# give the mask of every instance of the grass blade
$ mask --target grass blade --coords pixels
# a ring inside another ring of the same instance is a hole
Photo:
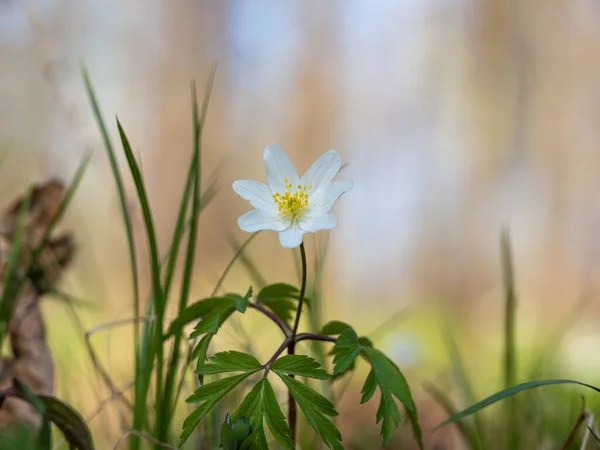
[[[426,383],[423,387],[444,410],[448,415],[453,416],[458,412],[449,396],[443,391],[439,389],[434,385],[430,383]],[[484,449],[479,438],[472,427],[463,421],[459,421],[455,422],[460,433],[470,449]]]
[[[96,122],[103,140],[116,186],[126,235],[132,281],[133,297],[133,314],[136,319],[140,316],[139,311],[140,298],[137,256],[133,228],[128,209],[128,205],[123,181],[113,146],[106,126],[87,70],[83,66],[82,74],[86,90]],[[135,398],[145,399],[145,393],[147,389],[142,382],[147,371],[147,357],[142,356],[146,350],[146,346],[140,349],[139,340],[139,323],[135,320],[133,329],[134,343]],[[133,421],[141,426],[145,419],[145,411],[137,410]],[[139,438],[133,438],[131,449],[139,449],[140,442]],[[136,421],[137,415],[142,417]],[[150,328],[146,324],[145,329]],[[152,315],[151,310],[148,315]]]
[[[192,162],[193,197],[187,248],[179,304],[180,314],[186,307],[189,295],[194,264],[197,240],[198,222],[198,212],[200,197],[200,136],[202,125],[199,121],[196,89],[193,83],[192,88],[192,102],[194,137],[194,146]],[[175,409],[175,404],[171,405],[174,394],[179,358],[182,333],[178,332],[175,336],[174,344],[166,377],[163,408],[158,426],[158,437],[161,441],[166,439],[170,422],[171,411]],[[205,95],[208,96],[214,75],[213,71]]]
[[[512,386],[516,383],[516,313],[517,299],[515,287],[513,262],[511,245],[508,230],[504,229],[502,233],[501,238],[501,247],[502,265],[505,295],[505,331],[504,354],[504,382],[505,388]],[[506,430],[506,434],[509,440],[509,448],[516,450],[519,448],[519,429],[517,415],[517,406],[514,399],[510,399],[507,405]]]
[[[32,189],[29,188],[19,211],[16,230],[11,242],[11,247],[8,259],[6,271],[4,275],[4,283],[0,299],[0,348],[2,347],[5,335],[11,320],[21,288],[22,282],[18,276],[18,271],[21,253],[24,237],[25,218],[30,206]]]
[[[446,329],[444,339],[452,370],[453,378],[461,392],[464,401],[468,404],[473,404],[476,400],[470,379],[465,368],[462,357],[460,353],[454,337],[448,328]],[[477,433],[477,448],[483,448],[485,441],[485,434],[483,422],[480,416],[474,417],[475,429]]]
[[[147,356],[146,361],[152,362],[156,357],[156,400],[155,407],[158,412],[162,407],[163,357],[162,334],[164,318],[165,302],[160,277],[160,265],[157,241],[152,214],[141,172],[133,153],[126,135],[120,123],[117,118],[117,125],[123,148],[137,192],[138,198],[142,211],[144,225],[150,252],[152,291],[152,300],[156,321],[153,326],[153,342],[148,349],[149,353],[142,356]],[[136,393],[134,408],[134,429],[141,431],[142,426],[146,420],[146,413],[147,409],[146,400],[151,374],[151,370],[143,374],[144,378],[141,387],[141,391]]]
[[[551,380],[544,380],[528,382],[524,383],[505,389],[490,396],[459,412],[448,419],[436,427],[436,429],[458,421],[475,413],[495,403],[504,399],[509,398],[520,392],[543,386],[565,384],[574,384],[588,388],[600,393],[600,388],[576,380],[560,379],[555,379]]]

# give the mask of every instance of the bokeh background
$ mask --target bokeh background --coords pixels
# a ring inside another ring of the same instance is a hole
[[[322,286],[323,318],[350,321],[364,335],[378,329],[377,342],[403,367],[418,397],[429,444],[449,437],[443,432],[431,435],[430,428],[444,418],[421,388],[421,382],[443,379],[448,364],[441,329],[449,322],[465,350],[468,370],[477,375],[480,396],[493,392],[500,377],[503,300],[499,239],[503,226],[511,230],[519,298],[518,330],[520,367],[526,367],[538,345],[583,298],[590,306],[554,353],[562,376],[593,380],[600,372],[600,358],[591,357],[600,344],[595,296],[600,282],[600,87],[600,5],[595,0],[378,0],[235,1],[83,0],[1,0],[0,5],[0,145],[6,157],[2,165],[0,199],[4,204],[22,191],[29,181],[57,177],[68,182],[87,151],[93,151],[92,160],[64,226],[74,232],[80,245],[77,260],[63,284],[64,291],[87,301],[78,311],[84,330],[131,316],[131,291],[124,231],[109,165],[82,85],[81,63],[88,69],[108,122],[118,115],[141,161],[161,242],[169,240],[191,150],[190,80],[196,80],[201,92],[214,61],[218,66],[203,142],[203,173],[206,187],[211,174],[218,176],[219,194],[202,215],[194,293],[197,298],[208,295],[233,253],[229,235],[241,242],[247,237],[237,228],[236,218],[250,208],[230,188],[233,179],[265,179],[261,150],[272,142],[284,148],[302,173],[325,150],[336,148],[348,164],[340,176],[354,180],[354,188],[335,206],[340,225],[331,233]],[[58,362],[58,393],[72,400],[86,417],[95,411],[104,393],[82,344],[81,333],[63,304],[49,301],[46,306],[50,339]],[[280,248],[274,233],[263,233],[249,247],[248,254],[269,282],[297,280],[292,252]],[[131,358],[121,343],[131,337],[130,329],[120,328],[93,338],[102,361],[121,386],[131,379]],[[378,435],[372,414],[376,405],[358,407],[359,384],[344,399],[342,428],[351,434]],[[226,281],[226,291],[245,291],[251,277],[239,264]],[[114,442],[120,433],[110,427],[113,414],[110,405],[92,423]],[[141,218],[128,183],[140,247],[144,248]],[[239,338],[235,329],[221,339],[224,347]],[[324,241],[308,237],[309,249]],[[243,325],[249,333],[265,323]],[[271,352],[268,341],[254,345]]]

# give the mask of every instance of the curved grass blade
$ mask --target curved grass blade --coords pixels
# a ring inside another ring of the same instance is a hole
[[[437,429],[460,420],[473,414],[497,402],[510,397],[520,392],[543,386],[563,384],[574,384],[588,388],[600,393],[600,388],[581,382],[575,380],[561,379],[554,379],[552,380],[542,380],[523,383],[498,392],[463,410],[454,415],[436,427],[434,428]]]

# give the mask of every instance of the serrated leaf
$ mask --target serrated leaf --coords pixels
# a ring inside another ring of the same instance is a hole
[[[373,369],[371,369],[366,379],[361,391],[362,396],[361,399],[361,404],[365,403],[371,399],[375,392],[377,387],[377,382],[375,377],[375,373]]]
[[[256,297],[256,301],[269,309],[282,320],[287,323],[293,318],[293,312],[296,308],[296,303],[299,298],[300,293],[299,289],[291,285],[283,283],[278,283],[266,286],[260,290]],[[305,297],[305,304],[309,305],[309,300]]]
[[[226,295],[231,298],[235,300],[234,306],[239,312],[244,313],[249,305],[250,298],[252,298],[253,290],[251,285],[244,296],[237,294],[230,293]]]
[[[206,357],[209,345],[214,334],[210,333],[206,333],[202,338],[194,349],[192,353],[192,360],[197,359],[196,368],[197,373],[200,372],[206,363]],[[204,378],[203,375],[198,375],[198,380],[200,385],[203,385]]]
[[[210,311],[202,319],[196,326],[190,335],[190,339],[192,339],[206,333],[216,334],[221,326],[230,315],[234,312],[235,308],[232,298],[227,300],[229,301],[223,303]]]
[[[335,376],[343,373],[350,368],[361,351],[362,347],[359,343],[357,334],[351,327],[342,332],[337,339],[332,352],[335,355],[333,361],[334,366],[333,375]]]
[[[240,450],[269,450],[269,448],[265,433],[263,428],[258,428],[260,429],[253,430],[252,434],[246,439],[242,445]]]
[[[342,438],[341,434],[335,425],[328,417],[333,417],[338,415],[332,403],[326,398],[312,389],[289,376],[277,373],[281,378],[298,404],[310,426],[314,429],[328,447],[335,450],[343,450],[341,443]]]
[[[281,410],[272,387],[267,378],[263,378],[247,395],[234,414],[234,417],[249,417],[252,429],[264,434],[263,425],[265,421],[273,436],[280,445],[287,450],[294,450],[294,444],[291,435],[291,431]],[[263,442],[266,442],[266,438],[259,437],[255,437],[248,448],[262,448]]]
[[[338,335],[348,329],[352,329],[352,326],[344,322],[338,321],[331,321],[323,326],[319,334],[329,336],[334,335]]]
[[[216,404],[227,394],[256,371],[250,371],[239,375],[225,378],[202,386],[195,391],[185,402],[192,403],[201,402],[200,406],[193,411],[185,420],[183,426],[183,430],[180,439],[179,448],[185,443],[197,425]]]
[[[404,406],[411,423],[414,435],[420,448],[423,448],[421,431],[418,419],[417,410],[407,383],[399,368],[380,351],[371,347],[362,347],[362,350],[371,363],[372,369],[363,387],[363,399],[369,399],[373,394],[373,378],[379,387],[381,394],[380,404],[377,413],[377,423],[382,423],[381,435],[385,446],[391,439],[393,430],[392,424],[398,427],[400,422],[400,414],[393,397],[394,395]]]
[[[229,303],[231,298],[224,296],[222,297],[212,297],[198,301],[190,305],[183,309],[175,320],[171,324],[165,336],[165,339],[179,332],[188,324],[196,320],[200,320],[206,315],[224,302]]]
[[[320,364],[315,360],[305,355],[285,355],[275,361],[271,367],[271,369],[279,374],[283,373],[319,379],[328,379],[329,375],[326,371],[322,369]]]
[[[211,357],[212,364],[206,364],[195,372],[202,375],[214,374],[238,371],[253,371],[255,372],[263,368],[259,361],[255,357],[251,355],[236,351],[228,351],[218,353]]]

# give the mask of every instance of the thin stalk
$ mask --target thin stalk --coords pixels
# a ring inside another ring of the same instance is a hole
[[[513,260],[509,234],[507,230],[502,231],[501,243],[502,263],[505,291],[505,340],[504,347],[505,351],[504,360],[504,379],[505,389],[515,385],[516,381],[516,316],[517,298],[515,286]],[[518,449],[519,445],[519,437],[517,419],[517,407],[515,398],[511,398],[507,403],[508,414],[507,419],[507,431],[509,438],[509,448]]]
[[[307,272],[307,263],[304,242],[302,242],[300,246],[302,271],[301,286],[298,307],[291,337],[291,341],[288,345],[288,354],[293,355],[295,351],[296,338],[303,306],[306,288]],[[288,390],[288,419],[291,431],[292,439],[295,445],[296,439],[296,432],[297,410],[296,402],[290,390]]]
[[[292,333],[292,337],[296,336],[299,325],[300,317],[301,317],[304,300],[306,288],[307,274],[307,265],[306,254],[305,249],[303,241],[300,246],[301,257],[302,271],[301,287],[298,307],[294,324]]]

